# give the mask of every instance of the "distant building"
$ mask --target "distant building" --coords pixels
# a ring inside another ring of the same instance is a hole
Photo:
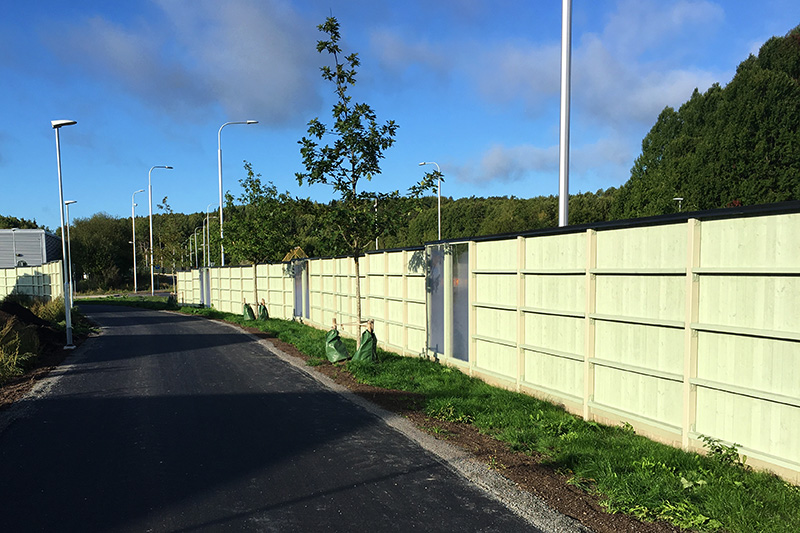
[[[16,266],[37,266],[61,259],[61,239],[53,234],[41,229],[0,229],[0,268],[12,268]]]

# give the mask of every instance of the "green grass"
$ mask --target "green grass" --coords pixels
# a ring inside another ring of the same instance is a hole
[[[345,367],[360,382],[384,388],[411,391],[423,395],[425,413],[435,419],[472,424],[481,431],[509,444],[516,451],[542,455],[544,462],[568,476],[569,482],[599,495],[605,508],[611,512],[627,513],[643,520],[662,519],[684,528],[705,531],[792,533],[800,531],[800,488],[767,473],[753,471],[740,462],[736,449],[706,438],[707,455],[690,453],[637,436],[630,426],[613,427],[585,421],[554,405],[529,396],[497,388],[431,360],[399,356],[379,349],[379,364],[350,362]],[[326,332],[295,322],[281,320],[247,321],[241,316],[208,309],[181,308],[185,312],[260,328],[293,345],[311,357],[310,365],[327,364],[324,349]],[[349,353],[354,353],[355,341],[344,338]]]

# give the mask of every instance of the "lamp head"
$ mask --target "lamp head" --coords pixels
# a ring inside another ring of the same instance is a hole
[[[134,194],[144,192],[144,189],[141,189],[136,191],[135,192]]]
[[[173,167],[171,166],[166,166],[163,168],[168,169],[173,169]]]
[[[63,203],[66,205],[68,205],[73,204],[78,202],[74,200],[73,200],[68,200]]]
[[[246,124],[258,124],[258,121],[256,120],[248,120],[247,119]]]
[[[423,166],[427,164],[427,162],[423,161],[424,162],[420,162],[419,165],[419,166]]]
[[[63,126],[75,125],[77,122],[73,120],[67,120],[61,119],[63,120],[52,120],[51,123],[53,129],[57,129]]]

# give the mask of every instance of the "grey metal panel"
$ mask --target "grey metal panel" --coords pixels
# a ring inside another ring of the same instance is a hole
[[[14,266],[13,249],[12,237],[10,232],[0,231],[0,268],[11,268]]]
[[[62,259],[62,254],[61,239],[54,234],[45,232],[44,234],[45,258],[45,262],[50,262]]]
[[[16,266],[37,266],[61,259],[61,241],[57,236],[40,229],[0,229],[0,268],[12,268]],[[20,265],[20,261],[25,263]]]

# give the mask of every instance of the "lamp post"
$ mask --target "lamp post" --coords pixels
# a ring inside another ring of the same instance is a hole
[[[133,268],[134,290],[135,294],[138,290],[137,279],[137,271],[136,250],[135,227],[135,208],[138,204],[134,202],[135,194],[139,193],[144,192],[144,188],[136,191],[132,195],[132,239],[133,255]]]
[[[196,227],[194,231],[194,239],[195,247],[194,245],[195,253],[195,268],[199,268],[198,259],[199,253],[197,241],[197,234],[196,234],[198,229],[202,229],[202,225],[197,227]],[[204,252],[205,254],[205,249]]]
[[[562,0],[562,30],[561,53],[560,117],[559,164],[559,227],[568,226],[569,172],[570,114],[571,75],[572,0]]]
[[[222,130],[225,126],[233,124],[256,124],[259,122],[255,120],[248,120],[244,121],[225,122],[220,128],[218,132],[218,165],[219,187],[219,211],[220,233],[220,240],[221,266],[225,266],[223,236],[223,196],[222,173],[222,160],[221,137]]]
[[[52,120],[51,125],[55,132],[57,162],[59,193],[59,203],[60,219],[62,231],[62,266],[63,264],[63,258],[67,257],[66,243],[64,239],[64,219],[65,209],[63,195],[62,177],[60,151],[60,141],[59,132],[60,128],[64,126],[74,125],[78,122],[71,120]],[[71,307],[70,290],[70,280],[62,267],[62,276],[64,280],[64,296],[66,331],[66,344],[63,349],[74,349],[72,338]]]
[[[205,229],[207,237],[208,249],[208,254],[206,257],[207,267],[211,267],[210,254],[211,247],[210,238],[210,209],[214,204],[208,204],[206,211],[206,229]],[[222,254],[222,248],[221,251]]]
[[[153,251],[153,233],[152,210],[152,194],[151,175],[153,170],[157,168],[168,169],[172,169],[172,166],[152,166],[148,174],[149,211],[149,216],[150,260],[151,293],[151,296],[154,295],[154,274]]]
[[[70,302],[74,301],[74,282],[72,269],[71,254],[70,224],[69,208],[69,204],[78,203],[74,200],[69,200],[64,202],[66,213],[66,226],[68,266],[68,272],[70,283]]]
[[[438,164],[434,162],[424,162],[419,163],[419,166],[430,165],[435,165],[438,173],[437,180],[437,193],[438,205],[437,209],[438,217],[438,240],[441,240],[441,181],[440,176],[441,174],[440,169]]]
[[[684,199],[683,197],[676,197],[672,200],[678,202],[678,212],[681,212],[682,210],[682,203]]]
[[[211,250],[210,235],[210,219],[216,218],[216,215],[212,217],[207,213],[207,217],[203,224],[204,253],[206,264],[206,268],[211,266],[210,254]]]

